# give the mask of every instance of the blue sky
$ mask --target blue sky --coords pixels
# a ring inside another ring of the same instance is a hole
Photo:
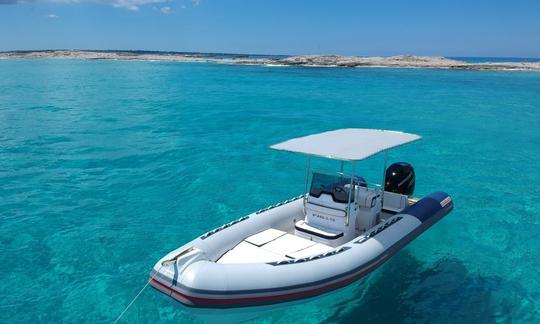
[[[288,0],[275,1],[261,0],[0,0],[0,50],[64,49],[126,49],[281,54],[322,54],[377,55],[414,54],[420,55],[540,57],[540,0],[497,1],[473,0],[390,1]]]

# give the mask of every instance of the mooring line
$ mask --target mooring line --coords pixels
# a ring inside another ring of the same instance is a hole
[[[126,307],[120,314],[113,323],[114,324],[116,324],[123,316],[127,311],[139,297],[148,286],[151,282],[157,275],[163,266],[162,264],[160,267],[148,281],[138,293]]]

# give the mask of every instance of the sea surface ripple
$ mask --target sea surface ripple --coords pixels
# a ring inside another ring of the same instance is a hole
[[[162,255],[215,227],[266,206],[302,193],[305,158],[268,149],[269,145],[296,136],[338,128],[353,127],[392,129],[421,134],[424,140],[391,152],[390,161],[408,161],[416,167],[418,196],[442,189],[452,195],[456,210],[365,279],[324,297],[280,308],[214,312],[189,309],[153,289],[147,289],[125,316],[126,322],[204,322],[208,321],[293,322],[459,323],[540,322],[540,199],[540,73],[529,72],[359,68],[353,69],[247,66],[199,63],[51,60],[4,60],[0,62],[0,246],[0,322],[112,322],[146,282],[152,266]],[[359,172],[371,181],[380,181],[383,160],[374,157],[359,166]],[[335,164],[321,163],[320,167],[339,167]]]

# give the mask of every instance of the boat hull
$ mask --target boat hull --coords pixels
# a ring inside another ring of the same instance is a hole
[[[279,224],[284,213],[290,213],[292,208],[301,208],[301,199],[295,200],[259,214],[251,214],[242,220],[215,232],[208,236],[204,235],[167,255],[156,264],[151,274],[151,285],[162,292],[176,299],[187,306],[207,308],[224,308],[256,306],[288,302],[317,296],[343,287],[369,274],[447,214],[453,209],[453,202],[446,193],[437,192],[423,198],[413,205],[373,228],[367,235],[359,237],[336,248],[330,252],[308,258],[279,262],[240,264],[221,264],[210,261],[213,256],[206,254],[213,249],[228,248],[224,242],[235,236],[235,232],[255,231]],[[180,255],[171,265],[166,263],[170,258]]]

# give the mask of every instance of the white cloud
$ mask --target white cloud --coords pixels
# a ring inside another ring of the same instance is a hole
[[[47,18],[52,19],[60,18],[59,17],[59,16],[55,14],[51,14],[47,15]]]
[[[162,7],[161,6],[160,10],[162,13],[167,15],[171,13],[172,11],[170,7],[166,6]]]
[[[68,4],[79,3],[82,1],[78,0],[43,0],[40,2],[49,2],[63,4]],[[40,0],[36,0],[38,1]]]
[[[151,4],[167,2],[167,0],[110,0],[104,1],[102,0],[102,2],[109,3],[111,3],[113,7],[119,8],[123,8],[135,11],[139,10],[140,7],[147,4]]]
[[[116,8],[122,8],[130,10],[135,11],[139,10],[142,6],[150,4],[156,4],[170,2],[175,0],[0,0],[0,5],[11,4],[16,4],[30,2],[43,2],[56,3],[67,4],[86,3],[90,2],[96,3],[107,4],[112,6]],[[172,7],[164,6],[159,9],[162,13],[167,14],[172,12]],[[196,6],[200,4],[200,0],[190,0],[193,6]],[[59,18],[57,17],[50,17],[51,15],[48,16],[48,18]],[[182,9],[186,7],[185,5],[181,5]]]
[[[201,2],[201,0],[191,0],[192,5],[194,6],[198,6]]]

